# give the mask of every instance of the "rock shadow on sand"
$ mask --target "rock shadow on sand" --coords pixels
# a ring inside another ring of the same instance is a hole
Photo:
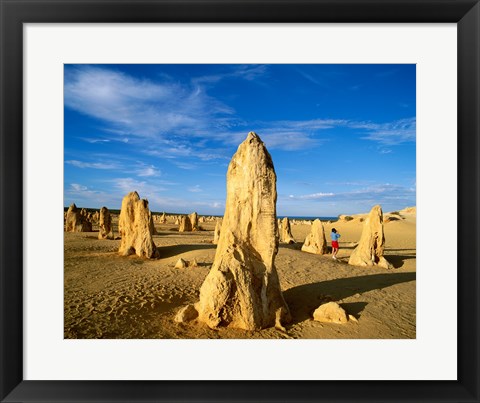
[[[416,259],[416,254],[412,254],[414,255],[384,255],[384,256],[392,266],[396,269],[401,268],[404,264],[405,260],[414,259]]]
[[[334,301],[338,301],[357,294],[361,294],[370,291],[385,288],[397,284],[416,280],[416,272],[410,272],[406,273],[378,274],[344,278],[302,285],[290,288],[282,293],[289,307],[292,318],[292,325],[311,318],[313,312],[318,306],[326,301],[326,297]]]
[[[359,319],[361,315],[361,313],[365,308],[368,304],[367,302],[355,302],[351,303],[343,303],[339,304],[345,311],[352,315],[357,319]]]
[[[301,250],[303,243],[299,242],[294,242],[296,243],[291,243],[289,244],[285,243],[281,243],[279,244],[279,248],[282,248],[294,250]]]
[[[165,246],[160,246],[160,252],[161,258],[167,258],[182,254],[191,251],[198,250],[215,249],[217,245],[211,244],[181,244],[177,245]]]

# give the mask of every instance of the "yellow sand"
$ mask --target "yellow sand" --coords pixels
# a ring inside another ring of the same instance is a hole
[[[180,307],[198,301],[199,289],[213,262],[216,245],[212,244],[215,222],[200,223],[204,231],[181,234],[171,218],[167,224],[155,224],[158,234],[154,236],[154,242],[160,249],[161,258],[157,260],[142,259],[136,256],[122,257],[117,254],[120,240],[97,240],[97,233],[65,233],[64,290],[65,338],[316,338],[416,338],[416,213],[402,213],[403,219],[385,223],[386,258],[396,268],[389,270],[374,267],[365,268],[348,265],[348,258],[360,238],[362,227],[361,216],[354,216],[353,220],[324,223],[328,244],[331,227],[335,227],[341,235],[338,261],[332,260],[330,255],[312,255],[299,250],[310,229],[309,225],[291,223],[292,233],[297,243],[290,245],[281,244],[275,261],[283,293],[294,319],[285,332],[273,328],[255,332],[224,328],[213,330],[196,321],[178,324],[173,318]],[[334,300],[358,320],[343,325],[323,323],[312,320],[312,313],[321,303]],[[199,267],[175,269],[174,265],[180,257],[189,262],[196,258]]]

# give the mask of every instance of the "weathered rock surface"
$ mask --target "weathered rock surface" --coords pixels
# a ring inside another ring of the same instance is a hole
[[[181,216],[179,226],[179,232],[188,232],[192,231],[192,227],[191,223],[190,218],[189,216]]]
[[[313,223],[310,234],[306,238],[301,250],[305,252],[316,254],[327,254],[327,243],[323,226],[322,222],[317,218]]]
[[[150,230],[152,235],[157,235],[158,233],[155,227],[154,221],[151,212],[149,212],[149,222]]]
[[[100,217],[100,213],[99,211],[95,211],[95,213],[94,213],[92,218],[93,220],[93,222],[99,222]]]
[[[251,131],[245,140],[238,148],[229,165],[227,175],[227,198],[221,233],[212,267],[200,289],[200,300],[196,305],[199,315],[199,320],[206,323],[209,327],[228,326],[249,330],[254,330],[274,326],[280,326],[291,319],[289,311],[282,294],[278,277],[274,262],[278,247],[276,213],[276,175],[271,157],[260,138]]]
[[[121,238],[119,253],[125,256],[132,254],[136,254],[137,256],[150,258],[159,257],[158,251],[153,241],[152,234],[151,222],[153,222],[148,206],[148,201],[140,198],[137,192],[131,192],[123,198],[119,221],[119,231]]]
[[[198,313],[194,306],[192,305],[188,305],[181,308],[176,315],[174,319],[175,321],[180,323],[190,321],[195,319],[198,317]]]
[[[65,230],[68,232],[92,232],[92,224],[87,219],[86,209],[79,210],[73,202],[69,207],[66,216],[66,223]],[[81,214],[83,210],[84,214]]]
[[[194,212],[189,215],[189,217],[191,225],[191,231],[198,231],[199,229],[198,214],[195,212]]]
[[[281,224],[280,241],[284,243],[291,244],[295,243],[295,239],[294,239],[292,234],[291,233],[291,229],[290,222],[288,218],[289,217],[284,217],[281,222]]]
[[[180,258],[176,263],[174,267],[174,268],[179,269],[183,269],[187,267],[188,265],[188,263],[182,258]]]
[[[214,237],[213,244],[218,244],[219,238],[220,238],[221,228],[221,222],[217,220],[214,232]]]
[[[112,221],[109,210],[105,206],[100,209],[99,218],[99,228],[98,239],[114,239]]]
[[[329,302],[319,306],[313,313],[313,319],[317,321],[330,323],[334,323],[343,324],[348,322],[348,318],[347,314],[343,308],[339,306],[336,302]]]
[[[349,264],[360,266],[372,266],[376,265],[388,269],[393,267],[384,257],[384,251],[385,241],[383,223],[383,213],[380,206],[376,205],[371,210],[363,225],[362,234],[358,245],[352,253],[349,259]]]
[[[164,212],[163,212],[159,220],[159,222],[163,224],[167,223],[166,213]]]

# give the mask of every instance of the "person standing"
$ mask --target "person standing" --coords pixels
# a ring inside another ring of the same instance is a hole
[[[337,260],[337,258],[336,256],[338,252],[339,247],[338,240],[339,239],[341,235],[339,234],[335,228],[332,228],[331,234],[332,254],[332,259]]]

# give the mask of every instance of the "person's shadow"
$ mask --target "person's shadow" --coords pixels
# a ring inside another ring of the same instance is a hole
[[[330,301],[338,301],[357,294],[361,294],[368,291],[384,288],[397,284],[416,280],[416,272],[408,272],[406,273],[378,274],[336,279],[315,283],[306,284],[290,288],[282,293],[290,310],[292,317],[292,324],[298,323],[311,318],[314,310],[323,303]],[[349,313],[357,317],[368,303],[362,302],[356,303],[346,303],[342,304]],[[351,308],[349,312],[347,305]]]

